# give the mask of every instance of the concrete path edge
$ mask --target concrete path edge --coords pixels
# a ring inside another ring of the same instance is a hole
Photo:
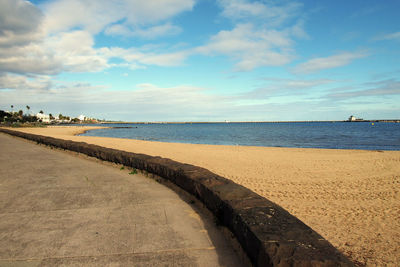
[[[59,139],[0,128],[0,132],[27,139],[38,143],[76,152],[107,161],[146,171],[167,179],[202,201],[205,205],[216,217],[219,223],[229,228],[235,236],[246,253],[254,266],[355,266],[352,262],[320,235],[294,216],[278,205],[248,189],[225,178],[217,175],[204,168],[177,162],[170,159],[122,151],[85,143]]]

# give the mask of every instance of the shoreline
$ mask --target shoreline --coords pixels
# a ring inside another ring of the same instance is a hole
[[[372,119],[370,120],[359,120],[355,121],[343,120],[333,120],[311,121],[213,121],[209,122],[205,121],[204,122],[200,121],[194,121],[172,122],[167,122],[169,121],[164,122],[160,121],[161,122],[119,122],[115,121],[105,122],[101,122],[98,124],[221,124],[228,123],[226,124],[251,123],[327,123],[350,122],[355,123],[366,122],[370,122],[393,123],[400,123],[400,119]]]
[[[168,158],[181,162],[203,167],[250,189],[283,207],[319,233],[354,261],[369,265],[394,265],[400,261],[400,194],[398,189],[400,182],[400,151],[388,151],[350,150],[307,148],[258,147],[171,143],[100,137],[75,136],[83,131],[93,129],[93,126],[53,126],[46,128],[11,128],[14,130],[93,144],[116,149]]]

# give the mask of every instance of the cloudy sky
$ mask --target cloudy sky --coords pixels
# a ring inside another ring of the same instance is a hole
[[[29,105],[32,112],[59,113],[75,116],[82,114],[103,119],[133,121],[211,121],[342,120],[353,114],[367,119],[400,118],[400,0],[373,1],[369,0],[302,1],[238,0],[39,0],[0,0],[0,109],[9,110],[13,104],[15,111]]]

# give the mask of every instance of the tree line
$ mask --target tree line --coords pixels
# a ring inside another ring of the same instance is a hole
[[[39,114],[44,114],[43,110],[40,110],[38,116],[34,115],[35,114],[30,114],[30,106],[26,105],[26,113],[21,109],[17,111],[14,111],[14,105],[11,105],[11,111],[0,110],[0,123],[8,125],[19,124],[32,124],[43,123],[42,116],[39,116]],[[56,118],[51,112],[48,116],[50,122],[62,122],[77,123],[81,121],[77,118],[71,118],[70,116],[66,116],[59,114]]]

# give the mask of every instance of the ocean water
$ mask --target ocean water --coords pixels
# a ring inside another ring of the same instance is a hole
[[[343,149],[384,150],[400,150],[400,123],[368,122],[357,122],[353,123],[345,122],[282,122],[278,123],[206,123],[158,124],[111,124],[102,126],[110,126],[114,128],[106,129],[92,130],[81,135],[90,136],[111,137],[155,141],[200,144],[279,147],[314,148]]]

